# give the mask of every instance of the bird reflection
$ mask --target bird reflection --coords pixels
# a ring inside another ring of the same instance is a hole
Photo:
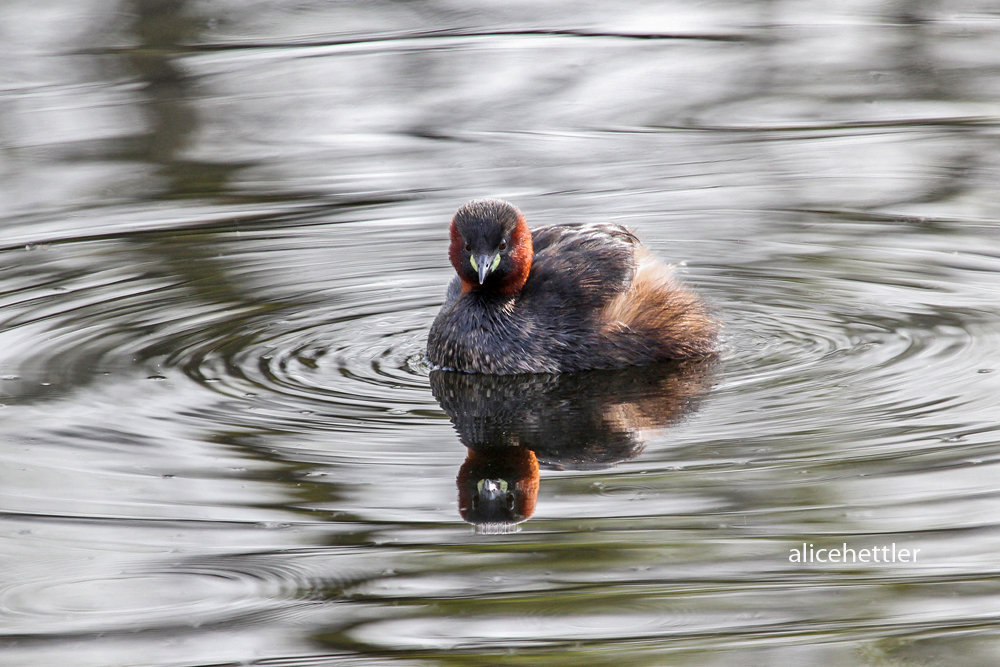
[[[649,432],[669,426],[694,410],[712,382],[713,360],[654,364],[649,366],[571,374],[493,375],[433,371],[430,375],[432,392],[452,421],[469,453],[458,474],[459,510],[462,518],[483,533],[511,532],[534,513],[539,486],[539,468],[592,470],[606,468],[639,455]]]

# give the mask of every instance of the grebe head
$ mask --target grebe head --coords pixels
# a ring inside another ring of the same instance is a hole
[[[450,229],[451,244],[448,255],[463,283],[463,292],[476,291],[487,291],[507,295],[516,293],[523,286],[530,270],[533,252],[530,232],[523,216],[517,208],[505,201],[494,199],[473,200],[462,206],[453,217]]]

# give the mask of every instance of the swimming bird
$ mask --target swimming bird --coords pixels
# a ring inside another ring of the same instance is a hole
[[[491,374],[556,373],[643,365],[659,361],[706,357],[716,353],[720,326],[697,295],[673,278],[670,268],[652,257],[632,231],[614,223],[558,224],[530,230],[521,211],[510,203],[494,198],[467,202],[455,213],[450,226],[449,258],[457,274],[448,287],[446,299],[429,332],[426,358],[438,369]]]

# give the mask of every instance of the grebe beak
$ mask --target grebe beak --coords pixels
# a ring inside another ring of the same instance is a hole
[[[488,255],[479,255],[472,263],[473,267],[478,270],[479,283],[482,284],[487,276],[498,266],[500,257],[499,254],[492,257]]]

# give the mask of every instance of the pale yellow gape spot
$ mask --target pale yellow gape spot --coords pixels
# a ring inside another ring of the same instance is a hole
[[[506,480],[501,479],[496,481],[483,479],[477,483],[477,491],[482,492],[484,484],[487,482],[491,482],[496,485],[505,493],[508,489],[508,484]]]
[[[501,257],[498,253],[493,259],[490,268],[490,272],[495,271],[501,261]],[[470,255],[469,260],[471,265],[474,270],[478,271],[479,269],[475,257]]]

